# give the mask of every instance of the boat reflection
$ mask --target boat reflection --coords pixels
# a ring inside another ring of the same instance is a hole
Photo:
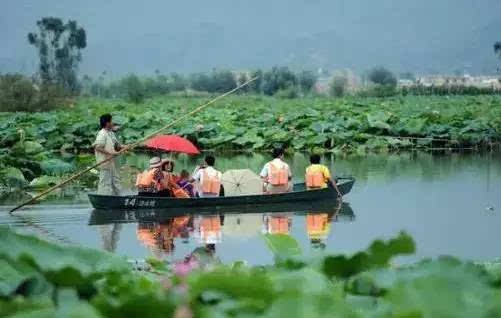
[[[211,258],[215,257],[216,247],[226,239],[239,238],[248,238],[256,236],[260,233],[292,235],[293,222],[297,222],[294,236],[300,231],[304,231],[313,247],[323,248],[331,230],[332,223],[342,221],[352,222],[356,216],[348,203],[343,203],[327,208],[321,206],[322,210],[313,209],[308,212],[299,211],[277,212],[260,211],[256,209],[245,213],[236,212],[214,213],[175,213],[156,210],[110,211],[94,210],[88,224],[97,226],[100,230],[104,248],[110,251],[115,250],[119,236],[119,232],[123,223],[137,223],[136,234],[137,239],[141,244],[149,249],[155,257],[160,258],[173,254],[176,248],[176,244],[191,243],[197,246],[186,258],[200,254]],[[109,235],[102,233],[104,228],[113,229]],[[305,222],[305,228],[300,224]]]

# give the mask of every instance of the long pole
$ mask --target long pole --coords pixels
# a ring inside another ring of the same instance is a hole
[[[122,148],[122,149],[115,154],[75,174],[58,184],[50,188],[36,196],[19,205],[12,209],[9,213],[12,213],[17,210],[33,202],[55,190],[76,179],[93,169],[111,160],[115,157],[132,149],[142,144],[145,140],[149,139],[167,129],[170,128],[185,119],[201,111],[208,106],[212,104],[218,100],[223,98],[231,94],[254,81],[259,77],[254,77],[231,90],[221,95],[220,95],[206,103],[183,115],[179,117],[165,126],[142,138],[134,143]]]

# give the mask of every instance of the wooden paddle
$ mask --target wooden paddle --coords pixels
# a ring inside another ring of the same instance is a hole
[[[212,104],[218,100],[223,98],[231,94],[254,81],[259,77],[254,77],[231,90],[221,95],[198,107],[186,114],[179,117],[165,126],[146,136],[139,140],[134,143],[124,147],[119,151],[115,154],[75,174],[58,184],[50,188],[45,191],[10,210],[9,213],[12,213],[17,210],[33,202],[55,190],[76,179],[93,169],[111,160],[115,157],[132,149],[138,146],[148,139],[149,139],[169,128],[170,128],[183,120],[201,111],[208,106]]]

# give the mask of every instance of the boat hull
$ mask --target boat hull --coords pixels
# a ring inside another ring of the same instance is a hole
[[[162,209],[185,208],[200,208],[223,207],[250,205],[273,205],[285,203],[290,204],[295,202],[300,203],[321,201],[324,200],[337,200],[337,192],[331,187],[310,191],[306,191],[304,183],[294,184],[294,191],[286,193],[276,194],[265,194],[236,196],[205,198],[197,198],[147,197],[135,195],[119,196],[112,196],[93,194],[88,195],[90,202],[95,209],[127,210],[142,209]],[[355,180],[352,178],[338,179],[338,188],[343,196],[350,192]]]

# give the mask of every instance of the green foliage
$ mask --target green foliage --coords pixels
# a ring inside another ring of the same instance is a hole
[[[301,249],[298,243],[295,239],[288,235],[282,234],[274,234],[276,235],[268,234],[264,234],[263,237],[268,247],[273,253],[277,260],[282,260],[296,256],[301,255]]]
[[[139,78],[135,74],[131,74],[121,80],[121,85],[129,101],[136,104],[142,103],[144,100],[146,92],[143,84]]]
[[[499,317],[501,294],[497,263],[479,264],[466,263],[451,257],[442,257],[436,260],[426,260],[413,265],[389,266],[392,256],[414,253],[414,242],[405,233],[387,241],[375,241],[368,248],[349,257],[340,255],[319,255],[313,259],[302,258],[301,266],[290,266],[290,257],[296,260],[300,252],[294,239],[281,236],[264,236],[274,252],[286,251],[275,265],[248,267],[241,262],[231,265],[217,265],[204,269],[194,269],[185,276],[176,276],[165,262],[157,260],[149,262],[162,270],[155,272],[134,271],[124,259],[105,252],[69,246],[59,246],[28,236],[20,235],[5,227],[0,228],[0,317],[240,317]]]
[[[332,80],[329,86],[329,92],[331,96],[336,97],[341,97],[345,95],[346,89],[348,84],[348,80],[346,76],[342,75],[335,75],[332,79]]]
[[[274,67],[269,71],[268,71],[263,74],[263,90],[264,94],[269,95],[273,95],[279,91],[284,90],[296,86],[297,82],[296,76],[289,68],[285,67]]]
[[[252,93],[260,94],[262,93],[263,77],[263,72],[261,69],[251,72],[250,77],[251,78],[257,78],[256,80],[249,84],[249,91],[254,92]]]
[[[282,89],[281,89],[275,93],[275,96],[279,98],[286,99],[294,99],[298,97],[298,91],[296,87],[294,86],[289,86],[289,87]]]
[[[317,81],[317,77],[315,73],[312,71],[305,71],[307,70],[300,72],[298,75],[298,83],[303,93],[307,93],[311,91]]]
[[[326,275],[330,277],[347,278],[351,277],[357,274],[368,270],[374,268],[384,267],[389,265],[389,261],[395,256],[400,255],[407,255],[415,253],[415,244],[411,237],[404,233],[400,233],[398,237],[385,242],[378,240],[374,241],[366,251],[357,253],[351,257],[341,256],[329,256],[324,259],[323,270]]]
[[[210,74],[200,73],[196,74],[192,74],[190,80],[191,84],[191,88],[197,91],[203,91],[211,93],[221,93],[226,92],[236,87],[237,83],[235,78],[233,74],[229,71],[225,70],[213,70]]]
[[[0,112],[26,111],[28,112],[47,111],[55,108],[63,103],[63,100],[66,95],[58,85],[48,84],[44,84],[40,87],[37,87],[35,82],[20,74],[6,74],[4,75],[0,75]]]
[[[353,97],[349,96],[341,99],[307,97],[300,99],[292,99],[249,95],[228,97],[173,128],[168,132],[181,135],[195,141],[200,149],[255,151],[268,151],[277,143],[295,151],[317,151],[364,156],[370,152],[386,152],[395,150],[441,148],[486,147],[501,141],[501,105],[499,96],[403,97],[394,97],[385,99]],[[129,103],[123,100],[81,99],[73,108],[43,113],[0,113],[0,170],[9,167],[18,168],[28,182],[43,175],[54,176],[68,175],[80,167],[86,167],[93,163],[92,147],[98,128],[98,117],[104,113],[112,113],[116,122],[120,123],[122,128],[117,134],[122,143],[127,144],[138,140],[148,131],[153,131],[206,101],[206,97],[166,96],[153,98],[142,104]],[[92,185],[95,176],[89,175],[90,179],[87,184]]]
[[[87,44],[86,33],[83,28],[78,27],[77,22],[70,20],[65,24],[60,18],[50,17],[45,17],[37,21],[38,33],[28,33],[28,42],[37,48],[40,60],[39,70],[43,85],[59,85],[65,90],[74,93],[78,92],[80,87],[78,82],[77,75],[78,64],[82,61],[81,50],[85,48]]]

